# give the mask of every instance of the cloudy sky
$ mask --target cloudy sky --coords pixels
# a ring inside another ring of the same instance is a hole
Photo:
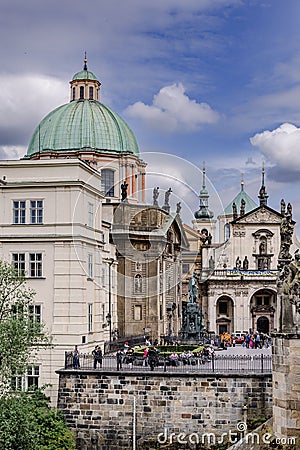
[[[98,0],[80,1],[2,0],[0,7],[0,158],[13,159],[24,155],[34,129],[45,114],[69,99],[69,81],[75,72],[81,70],[85,50],[88,58],[88,68],[95,73],[102,84],[102,102],[120,114],[134,131],[140,148],[149,164],[149,171],[157,153],[173,155],[174,172],[186,172],[195,192],[201,188],[201,161],[206,160],[209,187],[218,193],[225,206],[240,189],[241,173],[244,173],[246,191],[255,199],[259,190],[261,165],[265,162],[267,188],[270,206],[278,209],[281,197],[293,204],[296,221],[300,222],[299,174],[300,165],[300,0]],[[212,199],[213,206],[219,213],[217,203]],[[195,195],[195,210],[198,201]]]

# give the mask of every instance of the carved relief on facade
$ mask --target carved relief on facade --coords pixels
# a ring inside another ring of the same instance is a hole
[[[279,223],[281,222],[281,218],[269,211],[265,208],[261,208],[256,212],[252,214],[251,214],[243,219],[243,223]]]

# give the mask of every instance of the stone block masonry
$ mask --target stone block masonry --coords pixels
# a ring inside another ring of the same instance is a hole
[[[273,334],[273,346],[272,348],[273,354],[273,430],[275,435],[279,438],[297,437],[300,436],[300,334]]]
[[[173,433],[199,434],[211,432],[219,436],[225,432],[236,429],[238,423],[245,420],[246,413],[250,417],[266,417],[272,415],[272,380],[269,374],[210,375],[190,373],[152,373],[123,371],[119,372],[112,372],[59,370],[59,385],[58,406],[62,411],[70,427],[77,435],[77,448],[83,450],[90,449],[115,450],[133,447],[133,439],[135,438],[138,450],[156,448],[153,444],[158,442],[158,435],[163,432],[166,437]]]

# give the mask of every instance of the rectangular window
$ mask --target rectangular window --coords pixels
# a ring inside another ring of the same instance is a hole
[[[185,274],[189,273],[189,264],[187,263],[183,263],[182,266],[182,272]]]
[[[135,305],[134,308],[134,320],[138,321],[142,320],[142,306],[140,305]]]
[[[29,305],[29,318],[32,322],[36,322],[41,323],[41,305]]]
[[[26,375],[17,375],[13,377],[12,378],[11,382],[12,386],[12,389],[22,391],[26,390],[31,387],[33,386],[35,387],[39,387],[39,382],[40,370],[39,366],[29,366],[26,371]]]
[[[42,224],[43,222],[43,200],[31,200],[30,203],[30,223],[33,224]]]
[[[40,371],[39,366],[29,366],[27,369],[26,377],[27,385],[26,387],[28,388],[32,386],[37,387],[39,386],[39,379]]]
[[[114,195],[114,171],[110,169],[102,169],[101,172],[102,181],[101,179],[102,186],[101,190],[105,193],[103,194],[107,197],[113,197]]]
[[[89,99],[92,100],[93,100],[94,96],[94,89],[91,85],[89,88]]]
[[[89,278],[93,278],[93,256],[92,254],[88,254],[88,276]]]
[[[12,264],[13,268],[17,271],[19,276],[24,276],[25,274],[25,253],[13,253],[12,256]]]
[[[29,256],[29,276],[32,277],[42,277],[42,254],[40,253],[30,253]]]
[[[94,205],[92,203],[88,203],[88,225],[89,227],[93,227],[94,225]]]
[[[26,210],[26,202],[24,201],[13,201],[13,223],[16,224],[25,224]]]
[[[92,332],[93,328],[93,304],[88,304],[88,332]]]

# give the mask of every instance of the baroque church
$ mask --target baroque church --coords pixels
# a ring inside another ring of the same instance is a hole
[[[262,180],[258,198],[258,206],[245,191],[244,182],[241,183],[241,190],[218,217],[214,220],[214,214],[209,208],[209,195],[206,189],[205,174],[205,168],[203,168],[203,182],[200,194],[200,208],[194,213],[193,227],[185,226],[188,239],[191,244],[190,251],[183,253],[183,296],[187,297],[187,283],[194,270],[198,275],[198,279],[200,290],[199,300],[203,313],[203,324],[207,330],[215,334],[230,333],[245,333],[259,331],[267,334],[279,328],[280,316],[280,303],[277,293],[278,259],[281,249],[281,222],[288,215],[294,228],[295,223],[292,219],[292,207],[282,199],[279,212],[268,206],[268,197],[265,184],[265,170],[262,168]],[[299,248],[294,232],[292,250]],[[219,227],[219,243],[216,239],[216,232],[217,222]]]
[[[165,203],[161,209],[154,195],[152,205],[145,204],[145,186],[146,164],[142,159],[134,134],[122,118],[101,102],[101,84],[88,67],[85,57],[83,69],[74,75],[70,83],[70,102],[56,108],[43,118],[34,131],[25,157],[20,160],[0,161],[0,258],[10,263],[18,272],[26,277],[27,283],[36,293],[34,301],[33,314],[35,320],[44,322],[53,342],[53,347],[40,352],[20,382],[22,386],[51,384],[48,393],[55,403],[58,378],[55,371],[63,366],[65,352],[73,350],[76,344],[81,353],[90,353],[97,344],[107,349],[114,339],[148,333],[153,339],[166,334],[177,335],[180,329],[181,307],[181,251],[188,246],[179,211],[172,213],[166,192]]]

